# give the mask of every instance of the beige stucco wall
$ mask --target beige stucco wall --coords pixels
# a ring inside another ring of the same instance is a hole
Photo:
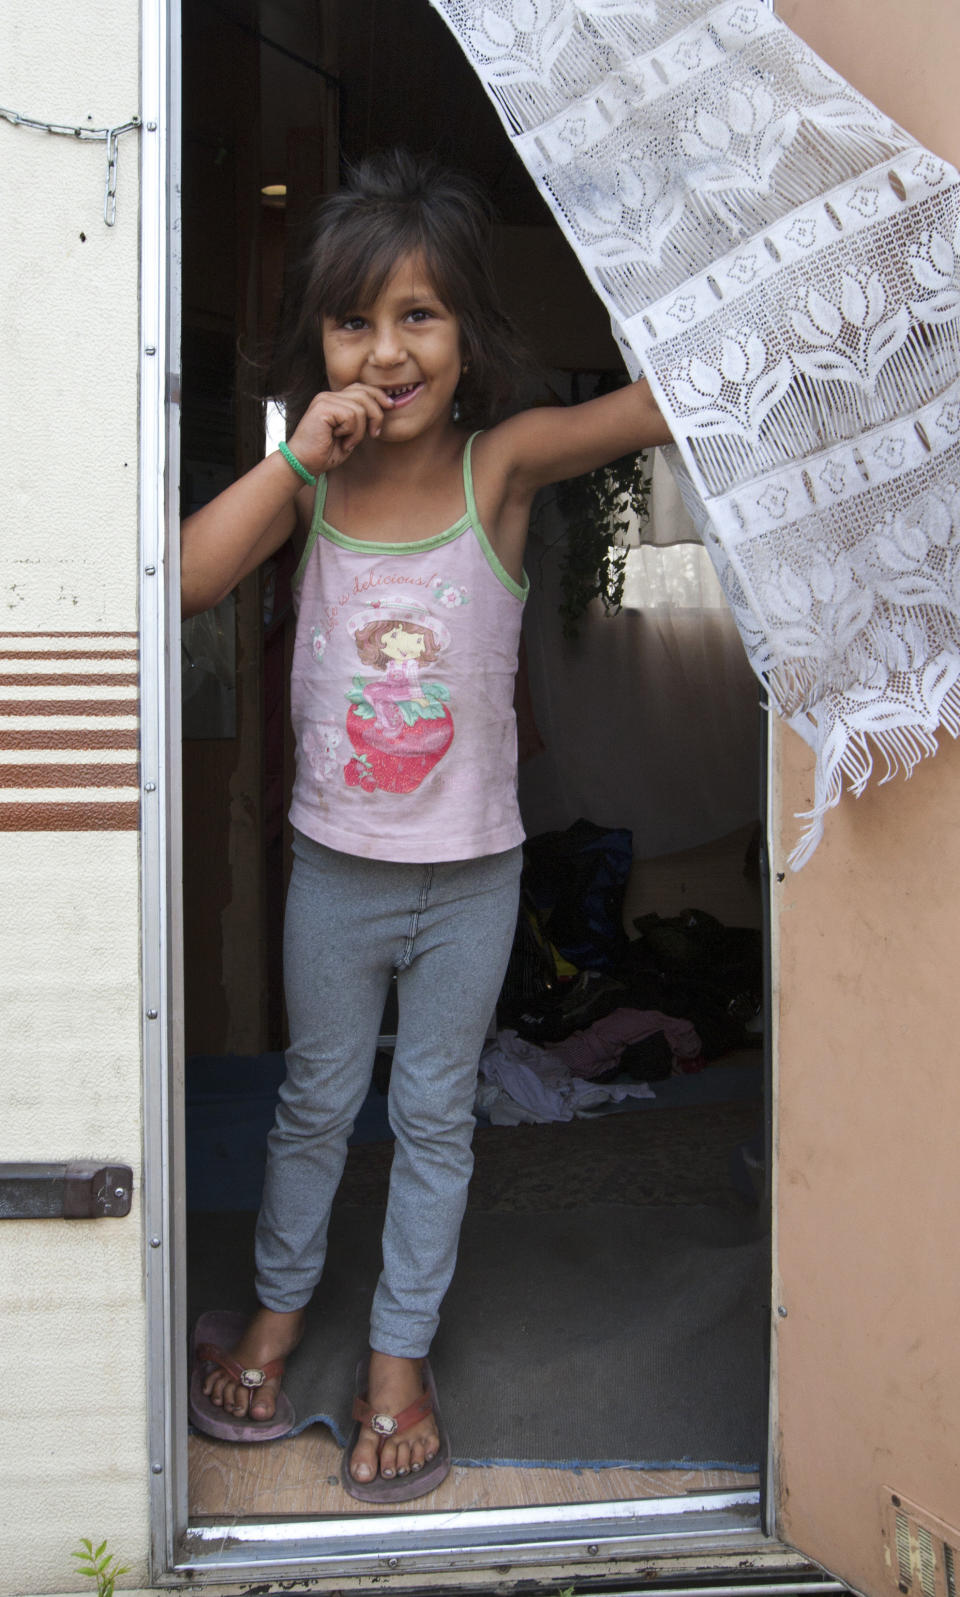
[[[788,1317],[776,1318],[780,1398],[780,1488],[784,1534],[871,1597],[897,1588],[885,1559],[881,1527],[884,1487],[960,1529],[960,1352],[956,1261],[957,1127],[960,1122],[956,955],[960,931],[960,748],[943,735],[941,752],[912,775],[845,801],[827,820],[826,838],[808,867],[773,886],[779,943],[779,1278],[775,1291]],[[777,11],[833,65],[932,149],[960,164],[960,114],[956,92],[960,15],[951,0],[876,0],[866,11],[860,0],[780,0]],[[813,794],[809,756],[791,732],[776,739],[781,869],[799,830],[792,814],[808,808]]]
[[[4,247],[0,255],[0,336],[3,348],[0,377],[3,414],[15,420],[0,466],[0,625],[28,630],[79,628],[121,629],[135,624],[137,479],[137,290],[139,134],[121,139],[116,227],[102,223],[105,145],[52,137],[0,122],[0,201],[4,222]],[[4,6],[0,15],[0,104],[38,120],[102,127],[124,123],[139,109],[139,11],[129,0],[99,0],[83,5],[53,0],[43,7]]]
[[[0,633],[79,633],[81,641],[134,630],[137,624],[138,292],[139,134],[121,140],[116,227],[102,222],[106,148],[0,123],[0,205],[5,243],[0,255],[0,407],[8,425],[0,467]],[[76,1590],[69,1553],[81,1536],[105,1537],[142,1583],[147,1539],[146,1381],[142,1243],[138,1193],[132,1217],[119,1222],[0,1221],[0,1592]],[[53,1161],[95,1156],[141,1166],[138,840],[136,830],[12,830],[3,810],[11,786],[0,761],[0,1046],[5,1087],[0,1159]],[[130,0],[50,0],[43,6],[0,7],[0,104],[33,118],[101,127],[125,122],[139,109],[139,10]]]

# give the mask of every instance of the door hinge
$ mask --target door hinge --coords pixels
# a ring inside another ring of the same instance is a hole
[[[125,1217],[131,1212],[133,1177],[131,1168],[125,1165],[104,1165],[94,1161],[77,1161],[65,1164],[25,1163],[0,1163],[0,1219],[84,1218],[89,1219]]]

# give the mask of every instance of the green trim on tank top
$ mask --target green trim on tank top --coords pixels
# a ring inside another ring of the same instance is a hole
[[[475,432],[467,439],[463,459],[463,474],[466,510],[451,527],[427,539],[394,543],[390,542],[358,540],[340,532],[323,518],[327,484],[326,473],[319,476],[311,525],[305,547],[293,579],[293,585],[298,588],[319,535],[345,550],[368,555],[383,555],[387,550],[400,554],[413,554],[427,552],[454,540],[471,526],[483,554],[496,577],[512,595],[524,603],[529,592],[529,578],[524,570],[522,584],[518,584],[505,570],[492,547],[480,520],[474,496],[471,460]]]
[[[474,439],[479,434],[475,433],[469,437],[464,453],[464,483],[468,514],[480,547],[490,567],[502,584],[515,597],[524,603],[528,595],[530,584],[526,570],[522,571],[522,583],[518,584],[506,571],[492,547],[480,520],[475,501],[472,474],[472,447]]]

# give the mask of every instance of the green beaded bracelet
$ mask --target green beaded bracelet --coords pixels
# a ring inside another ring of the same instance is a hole
[[[299,460],[285,442],[281,441],[278,446],[280,453],[293,470],[310,486],[315,486],[318,478],[308,470]]]

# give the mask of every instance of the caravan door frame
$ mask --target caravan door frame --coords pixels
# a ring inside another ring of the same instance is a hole
[[[145,1278],[147,1295],[152,1579],[156,1585],[179,1585],[198,1580],[312,1579],[342,1587],[364,1577],[451,1586],[504,1585],[506,1572],[553,1587],[573,1569],[600,1582],[644,1576],[644,1590],[653,1591],[649,1578],[719,1580],[727,1591],[755,1589],[757,1572],[784,1579],[764,1591],[830,1592],[844,1589],[765,1533],[761,1523],[761,1493],[753,1488],[666,1499],[327,1521],[249,1521],[189,1526],[187,1484],[187,1348],[183,1182],[183,1082],[184,1064],[180,804],[179,568],[180,32],[178,0],[142,0],[141,310],[140,465],[143,832],[142,849]]]
[[[140,461],[141,784],[143,789],[141,844],[143,1139],[144,1270],[147,1314],[148,1450],[150,1474],[150,1567],[157,1576],[173,1567],[187,1506],[187,1432],[176,1417],[187,1413],[183,1120],[183,1028],[179,659],[180,65],[179,0],[141,0],[141,113],[144,131],[141,147],[140,374]]]

